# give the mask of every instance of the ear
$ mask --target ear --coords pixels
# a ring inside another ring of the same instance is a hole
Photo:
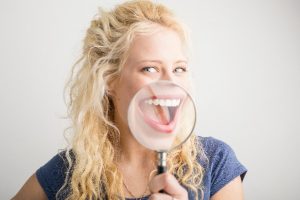
[[[105,92],[105,94],[109,97],[114,97],[115,95],[115,91],[110,89],[106,89]]]
[[[116,79],[112,80],[108,82],[106,87],[105,89],[105,93],[110,97],[114,97],[116,94],[116,90],[118,81],[119,80]]]

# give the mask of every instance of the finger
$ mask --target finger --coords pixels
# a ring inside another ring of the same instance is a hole
[[[157,193],[162,190],[168,194],[176,198],[180,198],[187,197],[187,191],[182,187],[174,176],[169,173],[164,173],[156,176],[152,179],[149,185],[149,188],[152,193]]]
[[[156,194],[152,194],[149,198],[149,200],[173,200],[175,199],[171,196],[167,194],[163,193],[154,193]]]

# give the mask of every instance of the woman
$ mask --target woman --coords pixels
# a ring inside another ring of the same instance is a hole
[[[229,146],[222,142],[213,138],[201,138],[194,135],[183,145],[168,155],[168,162],[169,172],[155,176],[155,153],[145,148],[136,141],[129,130],[126,115],[129,103],[136,92],[145,85],[158,80],[169,80],[189,88],[189,78],[187,52],[187,38],[183,27],[166,7],[147,1],[132,1],[121,4],[109,12],[102,11],[100,16],[92,21],[84,41],[83,55],[74,69],[69,83],[70,93],[69,113],[73,123],[72,128],[74,135],[69,148],[54,157],[34,174],[29,179],[13,199],[125,199],[187,199],[238,200],[243,199],[242,180],[247,170],[237,160],[233,152]]]

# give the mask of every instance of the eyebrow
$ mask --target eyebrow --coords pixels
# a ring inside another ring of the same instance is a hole
[[[161,64],[164,63],[160,60],[141,60],[136,63],[150,62],[153,62]],[[177,64],[175,63],[180,63],[185,62],[183,63],[188,63],[188,61],[186,60],[178,60],[174,63]]]

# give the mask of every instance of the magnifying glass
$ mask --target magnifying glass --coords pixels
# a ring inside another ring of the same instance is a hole
[[[156,151],[158,156],[158,165],[157,167],[158,175],[167,171],[167,152],[168,152],[178,147],[186,141],[190,136],[195,126],[196,116],[196,111],[194,102],[188,92],[182,87],[170,81],[157,81],[142,87],[135,95],[130,102],[128,110],[128,124],[131,132],[138,142],[147,148]]]

